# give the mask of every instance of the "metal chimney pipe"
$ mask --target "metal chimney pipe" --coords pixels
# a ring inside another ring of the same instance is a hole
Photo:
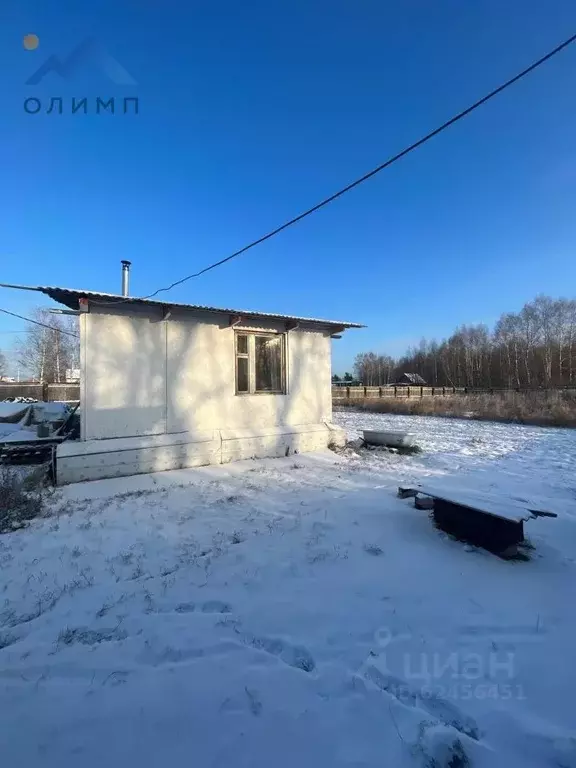
[[[127,260],[121,260],[122,268],[122,296],[129,296],[129,277],[131,262]]]

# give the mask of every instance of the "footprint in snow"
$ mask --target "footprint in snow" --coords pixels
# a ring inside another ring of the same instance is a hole
[[[175,607],[174,611],[182,614],[195,612],[197,609],[204,613],[218,613],[223,614],[230,613],[232,609],[228,603],[216,600],[212,600],[197,605],[193,602],[184,602],[180,603]]]
[[[287,665],[308,672],[315,670],[315,662],[311,654],[305,647],[295,645],[278,638],[271,638],[263,636],[256,636],[249,634],[242,635],[242,642],[248,646],[263,651],[268,654],[277,657]]]
[[[187,603],[181,603],[176,606],[175,611],[178,613],[190,613],[195,611],[196,606],[192,601]]]
[[[370,666],[366,669],[365,677],[383,691],[393,696],[406,706],[421,709],[442,723],[451,727],[475,740],[479,740],[479,728],[475,720],[463,712],[457,707],[447,700],[434,695],[425,695],[417,689],[412,689],[406,681],[383,673],[376,666]]]
[[[220,613],[222,614],[231,612],[231,606],[227,603],[216,600],[208,601],[202,604],[202,613]]]

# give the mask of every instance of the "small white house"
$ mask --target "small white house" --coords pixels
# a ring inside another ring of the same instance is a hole
[[[40,287],[36,289],[72,310],[79,311],[80,341],[81,440],[64,442],[57,450],[58,484],[226,462],[254,457],[281,456],[324,448],[330,443],[342,443],[343,432],[331,424],[331,338],[358,324],[182,304],[62,288]]]

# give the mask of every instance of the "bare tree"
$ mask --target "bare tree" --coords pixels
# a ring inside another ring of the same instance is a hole
[[[77,366],[77,361],[79,357],[77,336],[78,332],[76,318],[62,315],[54,315],[43,309],[36,309],[33,314],[34,318],[45,326],[30,324],[22,338],[16,343],[16,352],[18,362],[30,377],[44,383],[63,382],[66,378],[66,371]]]
[[[376,386],[387,385],[391,380],[395,365],[395,361],[390,357],[386,355],[378,355],[372,352],[361,353],[356,356],[354,363],[354,369],[357,379],[367,386]]]
[[[567,354],[568,362],[568,381],[569,385],[576,383],[576,369],[575,365],[576,357],[576,300],[567,302],[566,325],[566,343],[568,350]]]

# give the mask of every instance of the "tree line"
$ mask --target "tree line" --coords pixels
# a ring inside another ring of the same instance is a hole
[[[387,355],[370,352],[357,354],[354,363],[355,376],[366,386],[380,386],[392,383],[404,372],[420,374],[430,386],[447,386],[479,388],[527,388],[576,386],[576,300],[540,295],[516,313],[503,313],[491,331],[485,324],[459,326],[449,338],[440,341],[422,339],[417,347],[409,348],[404,356],[396,360]]]
[[[342,382],[345,383],[349,383],[354,381],[354,379],[353,375],[349,372],[345,372],[342,378],[339,375],[335,374],[332,376],[332,380],[334,383],[338,383]]]

